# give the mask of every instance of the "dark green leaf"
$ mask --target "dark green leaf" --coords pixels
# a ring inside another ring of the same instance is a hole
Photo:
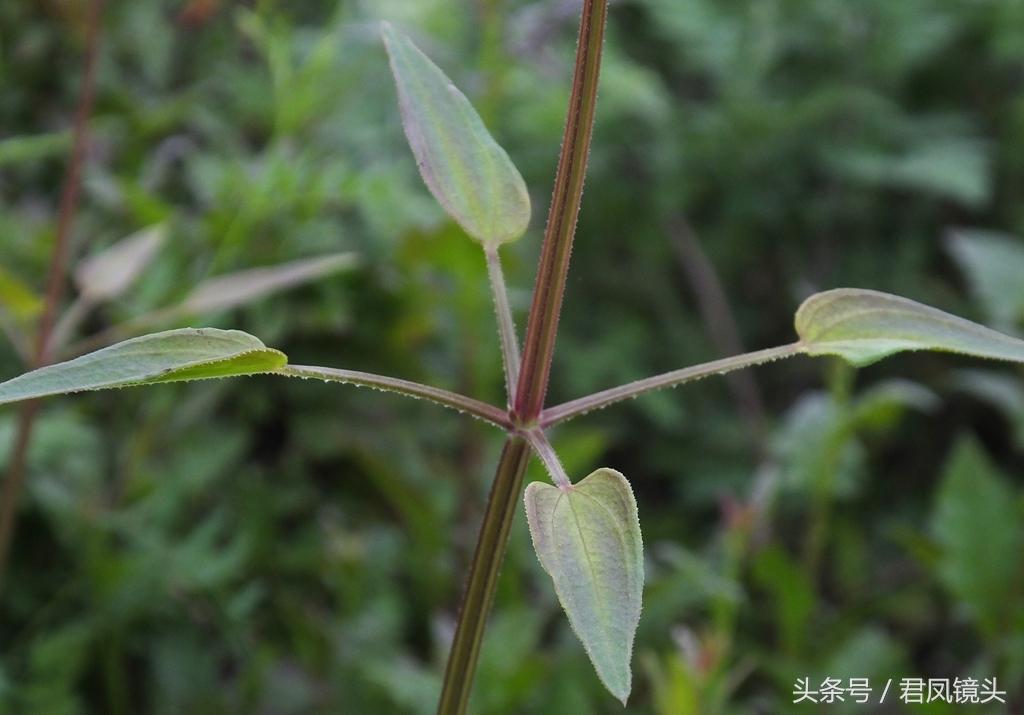
[[[994,468],[983,451],[973,440],[965,439],[958,443],[946,466],[932,519],[932,530],[942,550],[938,568],[940,577],[947,587],[962,603],[987,634],[993,637],[1008,625],[1009,608],[1019,607],[1019,585],[1023,576],[1020,557],[1024,542],[1024,536],[1015,494]]]

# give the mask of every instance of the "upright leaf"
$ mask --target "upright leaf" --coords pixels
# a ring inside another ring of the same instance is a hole
[[[543,567],[552,578],[560,602],[591,660],[600,679],[612,694],[625,704],[631,689],[631,660],[634,636],[639,621],[644,577],[641,535],[635,499],[627,480],[616,470],[601,468],[566,490],[539,482],[530,483],[525,490],[526,511],[535,550]]]
[[[965,439],[957,443],[946,466],[932,519],[932,530],[942,550],[938,567],[940,579],[960,601],[986,634],[996,636],[1015,614],[1024,614],[1019,597],[1019,585],[1024,577],[1020,556],[1024,543],[1024,534],[1016,495],[974,441]]]
[[[456,222],[472,237],[486,245],[494,245],[517,239],[526,231],[530,216],[530,202],[524,181],[507,154],[495,141],[468,100],[442,71],[404,35],[385,23],[381,29],[396,84],[404,129],[424,180],[431,192]]]
[[[109,300],[118,296],[128,289],[146,267],[150,264],[166,237],[166,225],[159,224],[141,230],[116,243],[112,246],[83,260],[74,271],[75,282],[83,297],[93,302]]]
[[[805,353],[813,356],[832,355],[840,356],[855,365],[863,366],[895,353],[908,350],[935,350],[1016,362],[1024,362],[1024,342],[975,323],[899,296],[864,289],[835,289],[811,296],[798,309],[794,323]]]
[[[983,307],[989,319],[1001,326],[1012,326],[1024,318],[1024,283],[1021,279],[1024,274],[1024,244],[1018,237],[995,232],[973,229],[960,229],[952,232],[947,241],[947,247],[964,272],[971,292]]]
[[[256,338],[241,331],[188,328],[157,333],[128,340],[69,361],[41,368],[0,383],[0,404],[60,394],[177,381],[226,377],[271,372],[283,367],[287,360],[283,353],[267,347]]]

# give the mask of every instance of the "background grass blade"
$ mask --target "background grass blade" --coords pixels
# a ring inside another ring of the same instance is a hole
[[[276,292],[304,284],[345,269],[349,269],[357,265],[356,254],[349,252],[344,252],[301,259],[273,266],[248,269],[210,278],[197,286],[174,311],[181,314],[197,314],[232,309]]]

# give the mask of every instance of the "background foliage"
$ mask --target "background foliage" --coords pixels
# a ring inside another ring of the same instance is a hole
[[[0,711],[16,713],[431,713],[500,435],[483,425],[375,392],[266,378],[84,395],[47,403],[30,454],[28,488],[0,608]],[[549,402],[719,355],[698,303],[708,295],[679,262],[695,235],[725,287],[743,343],[751,349],[792,341],[791,313],[809,292],[847,284],[899,293],[1020,335],[1024,320],[1024,7],[1016,0],[758,0],[621,0],[613,9],[590,169]],[[305,363],[375,370],[500,400],[503,379],[482,257],[426,194],[405,144],[375,21],[386,17],[410,33],[468,94],[528,180],[536,212],[527,238],[505,250],[506,270],[523,324],[562,126],[578,5],[570,0],[411,0],[272,2],[136,0],[107,6],[92,149],[75,234],[75,256],[85,257],[141,228],[164,221],[169,236],[138,284],[87,319],[90,334],[180,299],[208,276],[338,251],[356,251],[360,266],[248,305],[171,322],[243,328]],[[757,369],[741,400],[722,379],[656,394],[580,419],[553,434],[571,475],[609,464],[631,477],[644,526],[648,580],[637,646],[638,676],[630,713],[787,713],[796,677],[997,677],[1019,707],[1024,697],[1024,382],[1016,369],[921,353],[860,370],[808,359]],[[57,189],[68,150],[84,31],[79,3],[0,3],[0,314],[7,326],[31,327],[52,246]],[[600,688],[517,519],[474,695],[475,713],[612,713],[621,707]],[[7,460],[16,411],[0,411],[0,465]],[[13,345],[1,343],[0,377],[23,370]]]

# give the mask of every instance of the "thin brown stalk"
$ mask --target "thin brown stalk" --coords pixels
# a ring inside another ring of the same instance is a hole
[[[704,250],[697,234],[685,217],[679,217],[669,231],[671,247],[696,297],[700,314],[713,344],[722,356],[743,354],[745,351],[726,292],[714,266]],[[737,371],[727,375],[726,380],[742,418],[747,425],[757,451],[763,453],[767,421],[760,389],[752,373],[748,371]]]
[[[72,133],[72,148],[64,179],[60,198],[53,251],[51,256],[44,305],[36,335],[31,367],[36,368],[47,364],[50,360],[49,349],[50,337],[64,293],[71,234],[81,192],[81,178],[89,141],[89,123],[94,106],[96,65],[101,35],[103,0],[91,0],[87,21],[86,53],[82,67],[80,92],[76,108]],[[35,400],[27,404],[20,411],[16,435],[0,505],[0,588],[2,588],[16,520],[17,508],[23,487],[27,454],[39,405]]]

